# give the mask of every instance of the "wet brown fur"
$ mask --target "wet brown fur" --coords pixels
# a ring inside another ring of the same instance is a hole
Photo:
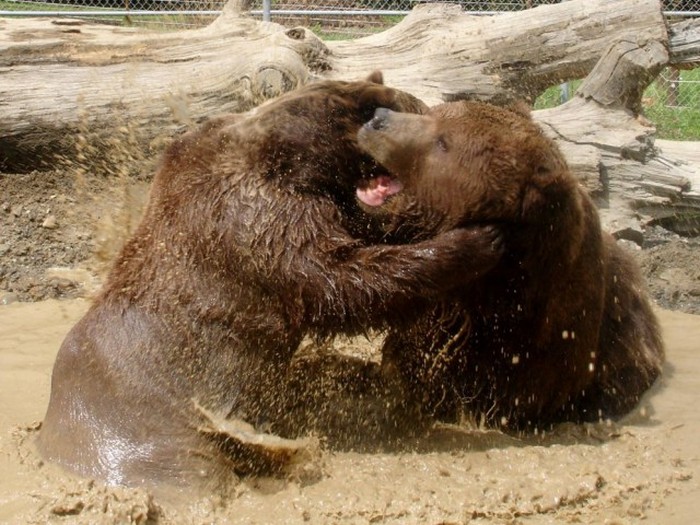
[[[207,422],[196,406],[223,417],[237,417],[264,429],[282,417],[279,399],[289,363],[304,335],[323,337],[339,333],[354,334],[402,321],[413,311],[413,301],[437,295],[455,285],[454,272],[472,260],[475,273],[492,265],[498,254],[489,252],[490,239],[479,230],[457,230],[411,246],[371,245],[357,237],[371,238],[354,198],[356,184],[377,168],[371,158],[357,150],[356,132],[379,105],[406,111],[420,111],[424,106],[416,99],[381,84],[381,75],[373,74],[367,82],[322,81],[286,95],[248,114],[219,117],[175,141],[165,154],[153,183],[143,221],[117,258],[103,288],[84,318],[72,329],[60,349],[53,373],[51,398],[38,443],[44,456],[84,475],[114,483],[137,484],[164,481],[188,486],[219,483],[237,472],[255,471],[255,466],[243,464],[216,443],[227,442],[200,431]],[[482,259],[467,258],[472,251],[484,254]]]
[[[360,131],[360,145],[406,183],[406,191],[385,206],[383,212],[394,214],[393,234],[410,240],[472,224],[497,223],[503,232],[506,252],[499,265],[481,279],[428,309],[411,329],[392,330],[383,349],[385,374],[402,376],[407,389],[430,414],[453,420],[461,410],[486,425],[515,429],[539,427],[562,421],[590,421],[621,416],[631,410],[660,374],[664,353],[659,329],[636,264],[601,227],[595,206],[568,168],[562,155],[521,107],[508,109],[477,102],[454,102],[432,108],[425,116],[381,112]]]

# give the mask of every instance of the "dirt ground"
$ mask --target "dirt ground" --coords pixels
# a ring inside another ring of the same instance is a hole
[[[48,400],[51,366],[63,336],[85,311],[108,262],[126,231],[133,227],[148,190],[145,179],[137,174],[92,174],[69,168],[55,171],[0,175],[0,473],[0,523],[58,523],[65,524],[168,523],[458,524],[536,524],[553,523],[626,524],[647,523],[664,525],[690,523],[700,514],[700,415],[700,362],[696,354],[700,332],[700,239],[682,238],[658,228],[649,229],[645,247],[625,244],[638,258],[658,307],[669,355],[664,377],[635,412],[622,422],[593,425],[565,425],[546,435],[514,436],[473,428],[439,427],[406,452],[386,454],[324,453],[321,480],[309,484],[293,480],[247,479],[226,494],[199,498],[182,492],[155,494],[144,490],[106,487],[94,481],[75,478],[40,460],[32,444]],[[347,342],[355,351],[372,351],[372,342]]]
[[[0,174],[0,304],[42,300],[51,298],[64,299],[88,296],[99,284],[99,276],[125,234],[138,220],[138,212],[147,195],[147,178],[140,175],[91,174],[68,169],[24,174]],[[641,248],[630,242],[623,243],[637,258],[646,276],[650,291],[659,307],[700,315],[700,238],[684,238],[658,227],[650,227],[645,236],[645,245]]]

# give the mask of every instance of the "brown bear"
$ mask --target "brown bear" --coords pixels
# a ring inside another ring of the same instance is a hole
[[[592,421],[620,416],[631,410],[660,373],[664,356],[660,331],[638,270],[632,260],[601,227],[595,205],[578,183],[555,144],[536,126],[525,106],[498,107],[485,103],[461,101],[438,105],[421,116],[380,109],[359,133],[359,144],[404,184],[404,191],[391,199],[373,193],[372,188],[358,189],[358,196],[367,207],[380,206],[384,213],[394,213],[393,231],[415,240],[466,226],[497,224],[503,233],[504,255],[492,271],[452,292],[453,298],[435,302],[410,329],[392,330],[385,343],[383,358],[386,374],[400,373],[409,392],[419,392],[417,401],[437,417],[454,418],[460,411],[485,424],[510,429],[536,428],[562,421]]]
[[[143,220],[119,254],[98,297],[61,345],[53,371],[51,397],[37,444],[45,457],[79,473],[115,484],[220,484],[234,474],[280,467],[256,457],[256,437],[248,450],[238,439],[252,429],[246,427],[236,435],[230,422],[240,419],[258,428],[275,423],[277,402],[288,364],[303,337],[352,334],[402,321],[411,314],[414,300],[436,296],[489,269],[500,256],[497,232],[484,227],[458,229],[414,245],[390,246],[366,242],[357,237],[371,238],[355,200],[356,187],[381,172],[373,160],[357,148],[356,132],[380,105],[404,111],[422,111],[421,101],[382,84],[381,74],[373,74],[366,82],[324,81],[293,91],[248,113],[217,118],[176,140],[167,151],[154,178]],[[456,273],[467,267],[471,275]]]

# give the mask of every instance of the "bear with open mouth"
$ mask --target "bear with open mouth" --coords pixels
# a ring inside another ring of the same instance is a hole
[[[497,224],[503,235],[504,255],[491,271],[426,308],[412,328],[391,330],[383,348],[383,366],[387,375],[400,374],[406,391],[426,413],[444,420],[454,420],[462,413],[485,425],[511,429],[531,429],[565,421],[591,421],[622,416],[632,409],[660,374],[665,356],[659,328],[637,266],[612,237],[602,231],[596,207],[570,170],[556,145],[541,131],[524,106],[499,107],[482,102],[462,101],[441,104],[420,115],[396,112],[381,107],[359,133],[360,147],[391,172],[358,189],[357,196],[365,208],[384,216],[391,235],[411,242],[459,227]]]
[[[337,334],[356,334],[402,321],[413,315],[415,302],[439,296],[464,282],[457,270],[470,266],[469,279],[491,268],[500,256],[495,231],[484,228],[458,228],[419,243],[390,246],[372,242],[372,226],[355,202],[356,188],[384,171],[357,147],[357,132],[381,105],[404,111],[422,111],[421,101],[384,85],[380,73],[362,81],[320,81],[281,96],[249,113],[218,117],[175,140],[166,151],[152,184],[149,201],[140,224],[118,255],[100,293],[63,342],[54,365],[50,401],[37,443],[44,457],[82,475],[114,484],[139,485],[222,486],[240,474],[282,472],[294,458],[295,445],[274,439],[268,448],[263,440],[267,429],[286,428],[289,439],[306,430],[305,422],[288,424],[286,384],[292,359],[304,337],[324,338]]]

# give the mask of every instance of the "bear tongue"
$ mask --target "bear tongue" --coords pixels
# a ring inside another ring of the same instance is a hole
[[[356,193],[358,199],[363,203],[369,206],[375,207],[383,204],[387,198],[401,191],[403,186],[400,180],[384,175],[371,179],[365,188],[357,188]]]

